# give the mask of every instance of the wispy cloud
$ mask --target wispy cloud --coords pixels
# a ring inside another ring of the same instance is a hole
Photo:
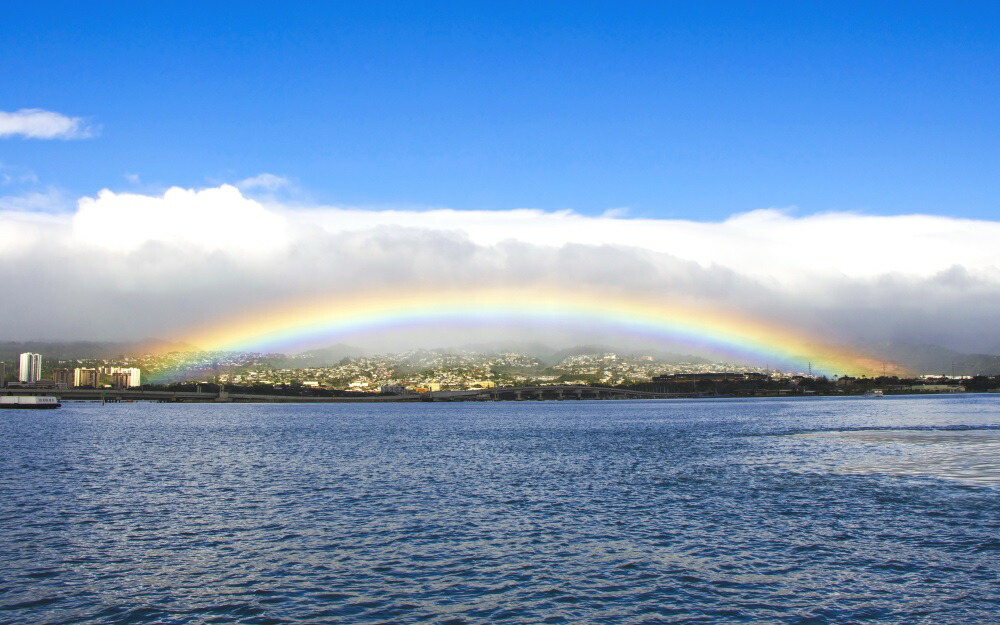
[[[275,191],[290,185],[290,180],[286,177],[269,173],[262,173],[255,176],[239,181],[236,185],[239,189],[246,191],[260,190],[265,191]]]
[[[56,188],[51,187],[42,192],[36,191],[14,195],[0,196],[0,224],[4,223],[5,218],[16,218],[45,213],[53,214],[64,213],[72,209],[73,201]]]
[[[617,207],[613,208],[610,208],[604,211],[601,215],[601,217],[608,218],[624,218],[629,216],[630,210],[628,207]]]
[[[98,132],[98,128],[86,122],[82,117],[71,117],[60,113],[38,109],[22,109],[14,112],[8,112],[0,111],[0,138],[18,137],[38,139],[83,139],[95,136]]]
[[[25,168],[10,166],[0,162],[0,185],[4,185],[33,184],[38,182],[38,178],[35,172]]]

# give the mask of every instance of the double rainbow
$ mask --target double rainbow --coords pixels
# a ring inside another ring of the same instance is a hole
[[[780,364],[804,370],[810,362],[815,373],[859,375],[875,372],[882,363],[855,350],[826,343],[782,325],[764,322],[724,311],[687,307],[662,298],[571,290],[557,287],[544,289],[482,288],[459,290],[395,290],[326,297],[259,310],[191,333],[182,340],[209,351],[293,351],[327,343],[361,333],[441,327],[494,327],[520,324],[532,327],[560,327],[571,324],[601,328],[660,341],[707,347],[750,362]]]

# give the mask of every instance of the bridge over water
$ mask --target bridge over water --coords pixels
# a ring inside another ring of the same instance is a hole
[[[622,388],[571,385],[547,385],[543,386],[503,387],[462,391],[443,391],[429,394],[436,400],[447,401],[547,400],[558,400],[659,399],[701,397],[707,394],[694,392],[678,393],[665,393],[633,390]]]
[[[137,389],[38,389],[10,388],[0,389],[0,394],[17,395],[46,395],[72,401],[99,401],[112,403],[141,401],[175,403],[179,402],[188,403],[236,402],[243,403],[346,403],[369,402],[460,401],[571,400],[656,399],[702,397],[704,393],[661,393],[618,388],[570,385],[503,387],[457,391],[445,391],[400,395],[373,395],[358,397],[315,397],[307,396],[250,394],[246,393],[177,391]]]

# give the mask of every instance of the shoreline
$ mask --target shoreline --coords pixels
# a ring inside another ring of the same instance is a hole
[[[117,403],[295,403],[309,404],[330,403],[412,403],[501,401],[505,402],[536,401],[715,399],[836,398],[861,398],[876,399],[895,396],[940,396],[998,394],[994,392],[937,392],[933,391],[891,392],[879,397],[862,394],[838,394],[800,393],[745,395],[689,392],[683,393],[658,393],[606,387],[560,386],[555,385],[536,387],[507,387],[461,391],[442,391],[402,395],[334,396],[326,397],[219,392],[201,392],[113,389],[0,389],[0,394],[19,396],[53,396],[62,401]]]

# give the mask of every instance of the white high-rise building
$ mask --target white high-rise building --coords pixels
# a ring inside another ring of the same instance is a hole
[[[115,386],[123,388],[128,387],[137,387],[141,386],[141,370],[138,368],[116,367],[104,367],[102,370],[103,373],[111,376],[115,379]]]
[[[27,352],[20,354],[19,365],[19,381],[25,383],[31,383],[38,382],[41,378],[41,354]]]

